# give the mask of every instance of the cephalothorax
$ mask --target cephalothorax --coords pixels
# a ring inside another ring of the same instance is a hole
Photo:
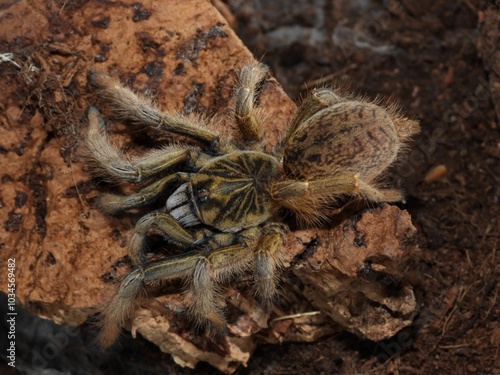
[[[268,69],[261,64],[243,66],[239,75],[234,111],[235,119],[248,146],[243,150],[224,140],[200,123],[181,116],[161,112],[115,80],[99,72],[89,72],[89,83],[110,102],[115,114],[126,120],[191,138],[200,144],[200,148],[176,146],[153,150],[143,156],[131,158],[125,155],[107,139],[104,123],[96,109],[91,107],[88,113],[89,125],[85,139],[85,148],[88,161],[97,176],[136,183],[146,181],[146,187],[131,195],[102,194],[99,201],[102,209],[111,214],[151,204],[165,194],[169,194],[164,209],[148,212],[138,220],[128,246],[128,253],[136,267],[124,280],[105,311],[101,339],[103,345],[111,344],[116,338],[144,285],[163,280],[186,278],[190,284],[187,302],[194,317],[221,331],[226,329],[225,319],[216,302],[216,286],[231,275],[248,267],[253,268],[256,293],[265,304],[269,304],[276,292],[276,274],[281,265],[282,242],[286,226],[281,216],[284,209],[293,212],[306,223],[316,223],[341,195],[360,196],[373,202],[394,202],[403,199],[399,191],[379,188],[377,184],[381,175],[395,160],[404,142],[419,129],[418,124],[401,116],[395,111],[362,100],[345,98],[328,89],[316,89],[303,101],[275,153],[271,155],[264,153],[260,145],[261,129],[254,109],[257,90]],[[146,241],[150,230],[160,233],[167,242],[186,249],[184,253],[149,262],[145,258]]]

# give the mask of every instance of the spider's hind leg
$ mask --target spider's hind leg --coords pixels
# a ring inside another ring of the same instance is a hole
[[[192,252],[178,256],[174,256],[145,264],[144,266],[138,267],[125,277],[116,293],[102,314],[102,327],[99,338],[100,343],[106,348],[115,342],[122,328],[132,312],[136,301],[144,286],[162,280],[171,280],[189,276],[197,261],[196,252]]]
[[[324,209],[335,203],[338,198],[342,196],[349,195],[360,196],[374,202],[397,202],[404,199],[400,191],[392,189],[378,189],[373,183],[369,183],[362,180],[357,172],[356,174],[350,174],[340,175],[329,178],[308,181],[290,180],[283,181],[276,183],[272,186],[272,198],[282,206],[297,214],[300,218],[306,222],[313,223],[321,221]]]
[[[286,145],[289,139],[295,132],[301,124],[321,110],[344,101],[346,101],[346,99],[340,96],[332,90],[325,88],[319,88],[313,90],[311,94],[307,96],[297,110],[282,140],[282,146]]]
[[[246,65],[242,67],[238,77],[238,87],[236,91],[235,117],[245,140],[249,142],[259,142],[262,138],[262,129],[256,115],[255,101],[258,89],[260,84],[268,72],[268,66],[257,62],[256,64]]]
[[[252,249],[255,249],[261,233],[260,229],[253,227],[237,233],[221,233],[214,236],[204,244],[205,251],[201,253],[192,275],[192,280],[187,295],[190,306],[189,310],[198,325],[207,328],[210,333],[225,334],[227,330],[225,318],[216,300],[219,290],[218,285],[232,276],[240,273],[252,262],[253,254]]]

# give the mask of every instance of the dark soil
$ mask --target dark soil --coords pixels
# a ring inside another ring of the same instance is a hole
[[[254,354],[248,366],[237,371],[241,375],[268,374],[500,374],[500,291],[497,248],[499,243],[500,151],[500,2],[475,0],[416,1],[412,0],[349,1],[345,0],[254,1],[226,0],[236,18],[238,33],[250,50],[265,62],[290,96],[298,101],[314,85],[333,85],[363,96],[393,102],[396,98],[405,114],[420,121],[422,132],[416,137],[405,159],[388,177],[407,192],[407,208],[419,232],[421,263],[414,282],[420,303],[420,311],[413,325],[385,342],[376,343],[362,340],[350,334],[331,336],[311,344],[297,343],[260,346]],[[70,373],[123,374],[216,374],[217,370],[202,364],[195,370],[182,369],[166,354],[144,340],[128,341],[107,356],[88,344],[91,340],[83,327],[80,335],[75,334],[61,362],[51,367],[64,372],[79,363]],[[47,346],[43,338],[55,335],[61,328],[48,321],[39,321],[26,335],[30,338],[36,330],[40,337],[29,344],[42,348]],[[19,226],[19,218],[12,216],[8,225]],[[36,349],[25,345],[24,352],[36,355]],[[4,366],[0,373],[13,374],[17,372]],[[21,193],[18,198],[21,205],[24,198]],[[138,17],[148,16],[139,12]]]

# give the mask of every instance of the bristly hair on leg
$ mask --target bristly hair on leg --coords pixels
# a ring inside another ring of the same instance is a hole
[[[108,347],[114,343],[119,335],[126,321],[130,316],[136,303],[138,297],[142,291],[144,275],[142,268],[137,268],[125,277],[118,290],[102,313],[100,319],[101,329],[99,339],[100,344],[104,347]]]
[[[92,106],[88,108],[88,123],[87,132],[84,145],[82,149],[82,155],[90,168],[91,173],[96,176],[107,179],[110,181],[125,180],[133,181],[137,180],[137,174],[129,158],[110,141],[105,130],[105,124],[97,109]]]
[[[189,305],[190,316],[192,316],[196,325],[200,328],[208,329],[210,334],[220,334],[225,335],[227,332],[227,323],[222,313],[221,309],[217,306],[216,297],[217,293],[220,292],[215,283],[211,274],[209,262],[206,258],[200,257],[192,274],[190,281],[190,286],[186,294]]]

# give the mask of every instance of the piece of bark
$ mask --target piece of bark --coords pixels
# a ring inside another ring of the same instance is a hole
[[[2,77],[0,94],[2,131],[0,159],[2,178],[0,217],[2,221],[0,264],[6,265],[9,258],[16,258],[16,296],[20,304],[39,316],[70,325],[80,325],[105,302],[131,267],[125,259],[128,233],[135,223],[131,216],[110,219],[95,208],[92,200],[103,188],[90,179],[77,155],[85,108],[90,104],[101,104],[88,88],[85,77],[88,70],[95,69],[116,75],[134,88],[154,97],[160,109],[188,114],[202,112],[219,119],[213,126],[224,136],[238,140],[238,130],[228,116],[236,70],[253,58],[210,2],[170,0],[167,7],[156,1],[105,3],[94,1],[76,4],[30,0],[11,5],[0,18],[0,41],[8,56],[0,66]],[[282,284],[283,294],[270,319],[298,313],[303,317],[268,322],[270,317],[246,290],[252,280],[244,279],[225,289],[230,336],[214,340],[199,335],[184,317],[185,306],[179,293],[143,300],[127,327],[156,344],[183,366],[194,367],[198,361],[206,361],[227,374],[246,363],[257,343],[290,340],[310,341],[342,328],[371,339],[387,338],[410,323],[415,304],[410,285],[404,279],[403,270],[410,265],[414,247],[401,242],[404,235],[411,239],[413,230],[407,214],[387,205],[383,209],[365,212],[353,227],[350,219],[329,229],[290,232],[286,247],[286,258],[291,270],[285,272]],[[259,101],[268,119],[263,125],[268,150],[277,143],[296,107],[271,77],[263,86]],[[398,280],[397,285],[381,286],[379,279],[370,280],[367,275],[382,275]],[[153,146],[178,139],[156,133]],[[123,137],[122,142],[137,153],[144,148]],[[346,297],[351,291],[368,296],[354,301]],[[2,289],[7,285],[6,273],[0,272]],[[320,315],[303,315],[312,310],[320,310]],[[359,232],[366,247],[357,243]],[[328,317],[341,324],[332,325]]]
[[[376,341],[387,339],[406,326],[410,325],[417,310],[417,306],[411,283],[411,275],[415,272],[417,259],[416,232],[408,213],[393,206],[386,205],[382,208],[366,211],[361,215],[349,218],[329,230],[298,231],[293,234],[299,242],[289,248],[300,247],[300,243],[315,244],[300,254],[300,259],[293,267],[293,272],[304,285],[303,295],[320,311],[327,315],[341,326],[360,337]]]

